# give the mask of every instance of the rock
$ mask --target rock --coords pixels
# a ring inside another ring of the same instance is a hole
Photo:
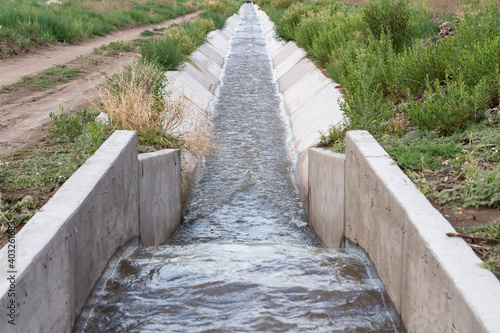
[[[443,193],[447,193],[451,194],[455,192],[455,190],[453,189],[445,189],[441,191]]]
[[[451,167],[447,167],[439,171],[442,172],[440,173],[446,174],[454,170],[453,167],[449,166]]]
[[[35,205],[35,201],[33,197],[29,195],[26,195],[21,201],[22,207],[32,207]],[[26,209],[28,208],[24,208]]]
[[[96,117],[95,122],[97,123],[101,123],[105,125],[108,125],[109,123],[109,117],[107,113],[104,113],[102,112]]]

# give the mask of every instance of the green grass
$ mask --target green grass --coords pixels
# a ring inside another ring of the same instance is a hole
[[[479,248],[475,248],[475,251],[479,253],[482,257],[486,257],[482,265],[485,268],[489,270],[493,273],[500,279],[500,245],[498,242],[497,245],[480,245]],[[500,218],[485,225],[477,225],[473,227],[463,228],[458,228],[457,231],[461,233],[465,233],[473,236],[486,238],[500,240]]]
[[[140,42],[137,40],[128,42],[120,41],[112,42],[108,44],[103,44],[98,48],[94,48],[93,53],[96,54],[103,54],[107,56],[116,56],[122,53],[127,52],[131,52],[135,51],[136,47],[140,45]]]
[[[71,116],[63,112],[58,116],[51,114],[53,122],[50,128],[52,135],[49,140],[50,144],[40,148],[31,148],[1,157],[0,164],[0,193],[4,193],[1,199],[0,229],[4,229],[9,222],[14,222],[16,226],[27,222],[49,195],[55,191],[93,154],[105,139],[104,125],[93,123],[98,113],[82,110]]]
[[[30,0],[26,1],[14,0],[14,1],[0,1],[0,20],[2,27],[0,31],[0,36],[6,37],[13,41],[22,48],[42,43],[50,43],[54,41],[69,43],[85,40],[95,35],[106,35],[118,27],[134,24],[145,23],[156,23],[195,11],[197,6],[189,7],[184,6],[185,1],[178,0],[175,5],[164,5],[159,2],[152,1],[142,2],[132,0],[133,8],[114,9],[109,11],[98,11],[81,7],[87,2],[78,0],[70,1],[65,1],[61,4],[46,5],[44,1]],[[8,57],[8,50],[0,50],[0,58]]]
[[[220,2],[216,2],[208,8],[215,8],[219,11],[206,11],[201,14],[192,22],[185,22],[177,29],[157,39],[148,39],[143,42],[140,51],[143,61],[149,62],[161,67],[164,70],[175,70],[186,60],[188,55],[194,51],[199,46],[204,43],[207,35],[212,30],[221,28],[224,26],[226,18],[223,13],[232,14],[235,9],[234,6],[225,7],[221,9],[216,5]],[[228,8],[232,9],[230,12]]]
[[[14,87],[28,87],[36,91],[42,91],[48,89],[54,89],[57,84],[66,83],[70,82],[70,80],[79,76],[84,72],[79,70],[75,70],[63,65],[58,67],[52,68],[35,75],[30,75],[22,77],[21,81],[11,86],[4,86],[3,89],[7,91],[11,90]]]

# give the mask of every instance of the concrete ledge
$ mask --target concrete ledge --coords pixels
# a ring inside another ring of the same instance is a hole
[[[139,155],[140,199],[140,231],[141,241],[143,246],[155,246],[164,244],[170,237],[181,223],[182,213],[181,186],[180,163],[180,150],[162,150],[160,151]]]
[[[16,306],[16,326],[9,325],[6,310],[0,317],[0,332],[69,332],[77,316],[111,256],[130,239],[139,236],[139,192],[136,132],[116,131],[100,148],[55,194],[49,201],[16,236],[16,293],[14,298]],[[6,269],[0,271],[1,308],[6,309],[12,297],[8,295],[9,283]],[[7,247],[0,249],[0,260],[4,263],[8,262]]]
[[[344,239],[344,173],[345,155],[334,153],[328,150],[316,148],[312,148],[308,150],[309,159],[308,157],[309,166],[308,170],[309,178],[308,182],[309,186],[309,223],[319,239],[326,247],[341,247]]]
[[[481,262],[465,242],[460,239],[447,237],[445,233],[454,231],[450,225],[394,163],[367,131],[353,131],[347,133],[346,146],[345,237],[364,249],[374,263],[380,276],[406,327],[409,332],[497,332],[500,327],[500,283],[491,272],[479,267]]]

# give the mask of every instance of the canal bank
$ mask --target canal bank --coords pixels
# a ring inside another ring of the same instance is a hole
[[[494,332],[498,326],[498,283],[491,279],[491,273],[477,267],[477,260],[463,265],[463,258],[471,258],[471,252],[460,239],[447,242],[443,233],[447,230],[443,224],[432,222],[441,218],[425,204],[424,200],[404,178],[372,139],[364,133],[354,133],[349,136],[347,156],[334,157],[333,171],[313,170],[310,164],[320,167],[331,165],[328,161],[316,162],[308,155],[307,185],[301,188],[312,189],[305,195],[316,196],[309,202],[331,207],[331,193],[337,193],[339,206],[344,208],[346,218],[335,210],[326,214],[343,222],[333,224],[341,231],[332,231],[327,225],[323,231],[313,228],[325,244],[325,234],[341,242],[344,236],[365,249],[374,262],[395,304],[401,312],[409,332],[439,331],[474,332]],[[10,300],[14,299],[19,323],[25,326],[13,331],[64,332],[74,317],[87,287],[93,285],[92,281],[105,264],[112,253],[129,239],[135,239],[142,228],[137,222],[122,222],[112,225],[125,215],[139,221],[139,184],[140,167],[128,151],[134,150],[134,139],[125,133],[127,139],[118,143],[114,139],[87,166],[74,188],[67,188],[59,194],[59,199],[43,210],[48,220],[44,223],[32,223],[31,236],[18,234],[19,264],[16,270],[16,298],[4,296],[2,306],[9,307]],[[92,203],[86,196],[74,195],[83,189],[82,183],[97,190]],[[344,190],[340,189],[338,180],[327,186],[327,173],[345,180]],[[112,244],[106,243],[110,234],[129,229]],[[106,168],[98,167],[105,158],[110,167],[118,167],[116,176]],[[78,224],[59,225],[61,217],[77,219]],[[110,180],[102,187],[88,181],[93,178]],[[311,195],[320,185],[313,185],[313,175],[325,190]],[[8,253],[5,247],[0,254],[0,260],[7,263]],[[84,203],[82,212],[90,211],[84,218],[74,207]],[[296,125],[293,136],[299,141],[301,135]],[[1,284],[2,290],[8,291],[10,284]],[[95,228],[101,224],[103,228],[102,236]],[[101,213],[89,213],[100,206]],[[115,190],[111,190],[114,183],[122,185]],[[123,158],[116,155],[117,151],[124,152]],[[408,220],[415,217],[419,219],[416,223]],[[257,253],[270,252],[269,247]],[[307,126],[315,134],[318,129]],[[417,202],[425,206],[409,206]],[[316,138],[305,137],[313,143]],[[404,206],[391,203],[393,199]],[[78,265],[88,269],[76,270]],[[205,99],[200,99],[199,105],[203,105]],[[200,97],[193,93],[192,100]],[[73,198],[76,204],[70,203],[69,198]],[[2,275],[2,283],[8,276]],[[387,186],[391,191],[384,194]],[[330,125],[326,120],[321,125]],[[380,222],[388,223],[385,228]],[[346,199],[340,199],[343,192]],[[319,151],[321,155],[330,153]],[[279,260],[269,265],[277,265]]]

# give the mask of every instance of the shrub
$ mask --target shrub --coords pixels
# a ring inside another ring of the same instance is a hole
[[[446,86],[442,86],[438,80],[427,84],[427,90],[424,96],[424,102],[410,102],[406,111],[411,121],[421,129],[426,130],[435,130],[444,135],[448,135],[466,126],[469,121],[477,121],[481,119],[483,115],[489,99],[488,92],[488,88],[486,80],[482,80],[477,86],[472,89],[464,83],[460,75],[456,80],[451,82]]]
[[[290,7],[294,1],[295,0],[272,0],[271,2],[271,6],[276,10],[282,9],[286,9]]]
[[[201,18],[205,19],[209,19],[213,21],[215,26],[213,27],[216,29],[223,29],[225,25],[225,19],[223,15],[219,13],[208,11],[206,11],[199,14],[198,17]]]
[[[145,40],[140,50],[143,61],[151,63],[165,70],[172,70],[177,69],[180,64],[186,59],[179,45],[174,42],[170,36],[166,36],[156,40],[152,39]]]
[[[376,39],[380,39],[382,34],[387,34],[392,38],[392,43],[396,49],[401,50],[410,39],[410,32],[409,23],[411,15],[411,11],[407,0],[376,0],[370,2],[365,5],[362,11],[363,19],[368,28]]]

